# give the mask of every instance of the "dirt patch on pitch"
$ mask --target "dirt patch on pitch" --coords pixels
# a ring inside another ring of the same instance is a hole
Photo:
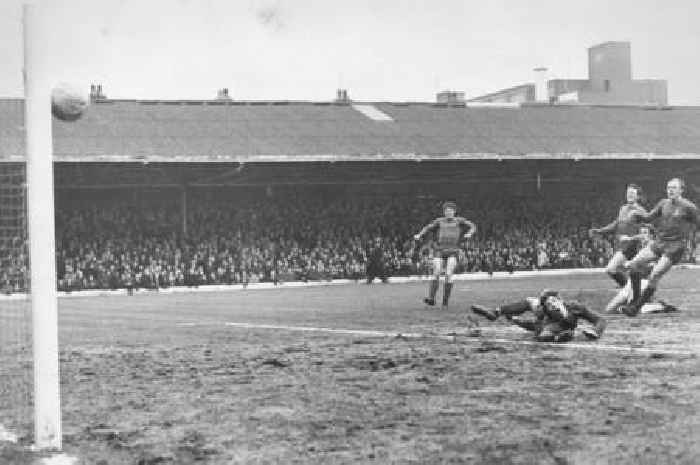
[[[176,347],[126,347],[124,351],[72,348],[63,354],[64,419],[66,427],[65,449],[92,463],[114,464],[271,463],[589,463],[602,459],[611,463],[649,463],[646,458],[655,457],[658,463],[691,463],[700,457],[700,451],[687,431],[698,431],[699,376],[697,358],[575,351],[566,349],[500,345],[483,341],[442,341],[347,337],[243,331],[216,334],[205,344]]]

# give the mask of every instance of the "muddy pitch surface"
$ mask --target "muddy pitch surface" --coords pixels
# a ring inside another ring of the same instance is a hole
[[[465,336],[466,306],[472,303],[493,305],[535,294],[543,287],[563,289],[566,296],[582,299],[596,309],[612,296],[611,284],[602,277],[578,276],[456,283],[450,310],[426,310],[420,302],[427,284],[363,285],[191,294],[149,294],[132,296],[62,299],[59,304],[65,450],[90,464],[371,463],[635,464],[700,463],[700,270],[674,270],[658,295],[683,308],[680,314],[611,319],[605,339],[592,343],[579,336],[572,346],[532,345],[527,333],[499,322],[482,322],[481,337]],[[0,448],[0,463],[31,463],[20,449],[7,445]],[[3,363],[21,359],[21,353],[3,350]],[[30,442],[29,423],[18,425],[24,442]],[[4,402],[0,406],[3,418],[17,407]],[[22,365],[11,373],[16,381],[28,368]]]

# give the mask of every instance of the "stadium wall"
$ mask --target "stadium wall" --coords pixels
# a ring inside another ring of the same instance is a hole
[[[125,295],[134,294],[139,295],[185,293],[229,292],[252,290],[269,290],[289,288],[303,288],[323,286],[354,285],[366,285],[362,280],[358,281],[347,279],[335,279],[324,281],[293,281],[276,284],[267,282],[259,283],[224,285],[205,285],[197,287],[178,287],[162,288],[157,290],[149,289],[140,289],[130,292],[125,289],[107,290],[99,289],[68,292],[62,291],[58,292],[59,298],[72,298]],[[561,269],[506,272],[495,272],[490,275],[486,273],[466,273],[453,275],[453,281],[479,281],[520,279],[536,277],[586,275],[605,274],[605,268],[577,268],[575,269]],[[401,284],[432,280],[431,276],[416,276],[390,277],[387,284]],[[19,294],[0,295],[0,300],[23,300],[27,298],[26,294],[18,293]],[[696,270],[700,269],[700,265],[688,264],[676,265],[676,269],[687,269]]]

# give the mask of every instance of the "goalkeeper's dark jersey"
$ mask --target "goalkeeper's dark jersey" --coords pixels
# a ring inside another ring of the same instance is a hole
[[[577,301],[563,301],[564,308],[559,310],[552,310],[543,305],[539,305],[534,311],[536,318],[536,324],[542,327],[551,323],[559,323],[563,329],[573,329],[577,327],[580,318],[587,313],[587,309],[584,305]]]

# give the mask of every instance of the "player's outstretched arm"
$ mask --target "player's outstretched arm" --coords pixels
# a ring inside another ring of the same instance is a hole
[[[657,203],[657,205],[651,210],[647,214],[643,208],[641,208],[633,212],[632,215],[638,222],[647,223],[652,222],[661,216],[662,208],[664,200],[662,200]]]
[[[475,223],[469,220],[462,218],[460,222],[461,226],[465,226],[469,229],[468,230],[464,235],[464,237],[468,239],[470,238],[476,233],[477,229]]]
[[[418,233],[414,235],[414,239],[417,241],[421,240],[425,234],[429,231],[434,229],[438,227],[439,223],[438,224],[438,220],[433,220],[432,222],[427,225],[423,228]]]
[[[690,202],[688,202],[689,204],[689,208],[688,213],[690,222],[695,224],[697,226],[696,227],[700,228],[700,210],[694,203]]]
[[[615,232],[619,222],[616,218],[615,220],[605,226],[601,228],[592,228],[589,230],[589,234],[593,235],[602,234],[607,234]]]
[[[649,213],[644,207],[640,205],[636,205],[635,210],[636,211],[638,211],[644,214],[648,214]]]

